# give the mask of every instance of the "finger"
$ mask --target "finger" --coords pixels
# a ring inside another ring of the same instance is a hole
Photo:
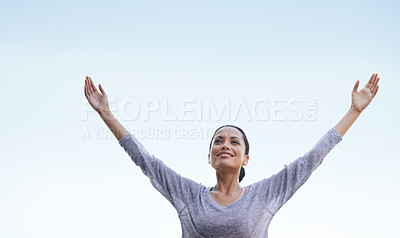
[[[376,77],[377,79],[376,74],[373,75],[375,75],[371,83],[371,86],[374,86],[375,81],[376,83]]]
[[[374,94],[379,86],[378,84],[379,80],[379,78],[378,78],[373,87],[372,94]]]
[[[91,87],[93,92],[97,92],[97,89],[93,82],[91,78],[89,76],[90,81],[90,85]]]
[[[372,84],[374,85],[376,81],[377,77],[378,74],[376,73],[375,72],[374,77]]]
[[[365,87],[370,88],[371,85],[375,74],[372,74],[371,78],[370,79],[366,85]]]
[[[374,86],[375,88],[378,84],[380,78],[378,77],[377,77],[374,82]]]
[[[379,78],[375,78],[373,82],[372,81],[371,90],[374,91],[375,90],[378,84]]]
[[[374,98],[377,93],[379,88],[379,84],[376,88],[376,89],[373,94],[373,96]]]
[[[86,84],[84,87],[84,92],[86,97],[88,97],[88,94]]]
[[[102,94],[105,95],[106,95],[106,93],[102,86],[100,85],[102,84],[99,84],[99,88]]]
[[[90,96],[93,92],[90,85],[89,79],[88,78],[87,83],[88,95]]]
[[[89,81],[88,76],[86,76],[85,84],[87,95],[88,93],[88,97],[90,94],[90,90],[89,83],[88,79]]]
[[[90,94],[88,82],[88,79],[86,79],[85,82],[85,87],[87,95],[89,96]]]
[[[357,80],[356,83],[353,88],[353,92],[357,92],[358,87],[360,82],[361,81]]]

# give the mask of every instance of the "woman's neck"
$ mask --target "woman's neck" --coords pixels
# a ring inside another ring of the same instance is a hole
[[[213,191],[225,194],[231,194],[239,192],[242,190],[241,186],[239,185],[238,174],[226,173],[222,174],[217,172],[216,174],[217,180],[217,184],[214,186]]]

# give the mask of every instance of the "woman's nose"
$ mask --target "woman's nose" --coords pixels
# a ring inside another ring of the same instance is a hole
[[[226,142],[222,144],[222,149],[229,149],[229,146],[227,142]]]

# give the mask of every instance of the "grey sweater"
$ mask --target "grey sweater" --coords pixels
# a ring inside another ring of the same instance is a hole
[[[182,237],[202,237],[209,238],[214,237],[245,238],[249,237],[260,238],[268,237],[268,226],[276,213],[308,179],[313,171],[320,165],[323,159],[342,138],[333,127],[315,144],[311,150],[288,165],[285,165],[283,169],[270,177],[245,187],[245,192],[239,200],[225,207],[218,205],[212,198],[209,192],[211,188],[184,177],[167,167],[161,160],[150,154],[136,138],[130,133],[123,138],[119,142],[132,159],[135,164],[140,167],[145,175],[149,178],[151,183],[175,208],[181,223],[182,231]]]

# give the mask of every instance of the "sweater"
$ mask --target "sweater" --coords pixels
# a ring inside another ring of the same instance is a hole
[[[152,186],[160,192],[175,208],[181,224],[183,238],[221,238],[225,237],[234,238],[261,238],[268,237],[268,229],[272,219],[277,212],[308,179],[314,170],[320,165],[324,158],[343,137],[332,127],[307,153],[287,165],[277,173],[260,181],[244,187],[244,194],[236,201],[224,207],[215,202],[210,195],[211,188],[180,175],[167,166],[159,159],[148,152],[133,134],[129,133],[118,142],[121,145],[136,165],[140,167],[143,172],[150,180]]]

